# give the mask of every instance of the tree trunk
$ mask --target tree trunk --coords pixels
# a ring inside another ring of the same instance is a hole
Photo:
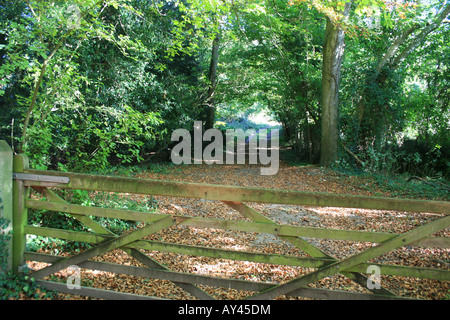
[[[215,91],[217,80],[217,69],[219,52],[219,48],[220,38],[218,34],[213,41],[212,52],[209,73],[208,77],[210,82],[209,84],[208,93],[206,99],[206,117],[205,130],[213,128],[215,119]]]
[[[338,159],[338,143],[339,139],[338,118],[339,90],[340,72],[344,51],[344,32],[341,27],[337,26],[328,18],[327,19],[323,56],[322,75],[322,92],[321,103],[322,113],[321,126],[322,130],[321,137],[321,147],[320,164],[323,166],[329,166]],[[351,3],[347,3],[343,14],[346,18],[349,13]]]

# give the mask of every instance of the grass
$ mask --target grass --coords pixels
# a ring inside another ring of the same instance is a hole
[[[376,173],[367,173],[360,176],[366,181],[371,180],[371,184],[364,183],[360,185],[360,187],[376,194],[383,191],[393,197],[433,200],[449,201],[449,193],[448,189],[443,188],[441,184],[448,185],[448,182],[440,179],[434,180],[427,180],[428,184],[420,180],[414,180],[408,181],[411,176],[409,175],[391,175]]]

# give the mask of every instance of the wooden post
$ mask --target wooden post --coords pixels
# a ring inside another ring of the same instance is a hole
[[[13,186],[12,188],[13,180],[13,153],[11,148],[4,140],[0,140],[0,218],[6,218],[9,224],[4,230],[0,230],[0,232],[7,234],[11,231],[13,219]],[[5,251],[7,256],[6,261],[7,261],[6,266],[0,265],[0,272],[4,272],[12,270],[12,247],[13,249],[12,239],[10,239]],[[6,268],[6,271],[1,269]]]
[[[14,206],[13,211],[13,263],[12,268],[15,273],[20,273],[24,264],[24,255],[26,244],[26,240],[25,227],[27,223],[27,210],[25,203],[28,188],[24,186],[23,181],[17,180],[13,180],[13,202]],[[29,162],[28,157],[24,154],[20,154],[13,157],[13,167],[14,173],[23,173],[29,166]]]

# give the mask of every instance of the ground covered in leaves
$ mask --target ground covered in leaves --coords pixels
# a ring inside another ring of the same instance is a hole
[[[379,187],[374,179],[363,176],[354,176],[312,166],[298,166],[282,163],[278,174],[273,176],[261,176],[258,166],[219,165],[166,166],[151,170],[136,172],[135,177],[167,180],[253,187],[360,195],[393,196],[391,192]],[[441,215],[372,210],[246,203],[277,223],[303,226],[335,229],[402,233],[437,218]],[[276,283],[284,282],[307,273],[314,269],[173,254],[147,251],[147,255],[174,271],[229,278]],[[169,242],[255,252],[282,254],[304,257],[308,256],[292,245],[268,234],[259,234],[176,226],[152,235],[147,239]],[[191,295],[170,282],[163,280],[154,280],[99,271],[82,270],[82,285],[171,299],[195,299]],[[247,220],[241,214],[221,202],[156,196],[124,195],[142,203],[152,201],[159,212],[167,214],[235,220]],[[381,275],[381,285],[399,296],[424,299],[450,299],[450,282]],[[408,246],[391,252],[378,258],[376,262],[420,267],[450,269],[450,249],[427,248]],[[308,239],[311,243],[329,255],[341,259],[369,248],[373,244],[319,239]],[[310,287],[342,290],[352,292],[369,293],[366,289],[340,274],[314,283]],[[254,293],[223,288],[198,286],[216,299],[242,299]],[[138,262],[121,250],[115,250],[93,260],[141,266]],[[70,274],[64,270],[49,278],[64,281]],[[60,294],[57,299],[86,299],[78,296]],[[28,262],[31,269],[43,268],[44,263]],[[450,230],[446,229],[436,236],[449,237]],[[280,299],[299,299],[281,295]]]

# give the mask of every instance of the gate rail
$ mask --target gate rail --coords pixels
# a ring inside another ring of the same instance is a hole
[[[15,155],[10,173],[2,172],[0,181],[6,181],[11,177],[13,203],[11,216],[13,223],[13,240],[10,260],[12,270],[18,272],[27,260],[45,262],[51,265],[32,272],[31,276],[48,288],[63,292],[75,293],[64,284],[41,279],[75,264],[83,268],[168,280],[175,284],[199,299],[214,299],[210,295],[195,285],[204,285],[230,288],[256,292],[247,299],[272,299],[281,295],[334,299],[401,299],[383,287],[369,289],[372,294],[352,293],[342,291],[308,288],[308,284],[339,273],[366,287],[369,279],[367,272],[369,266],[377,266],[383,275],[405,276],[443,281],[450,281],[450,270],[375,263],[367,262],[395,249],[408,245],[427,247],[450,248],[450,238],[432,236],[450,226],[450,202],[385,198],[291,191],[166,181],[38,170],[29,169],[26,155]],[[439,218],[401,234],[308,227],[275,223],[259,212],[245,204],[244,202],[372,209],[442,214]],[[68,203],[53,192],[52,188],[71,189],[193,198],[220,201],[251,221],[216,219],[186,216],[82,206]],[[139,250],[148,250],[217,258],[314,268],[312,272],[281,284],[232,279],[172,271]],[[257,233],[267,233],[275,235],[307,253],[308,257],[249,252],[243,251],[147,240],[142,239],[149,235],[173,226],[185,226]],[[93,247],[81,253],[66,257],[61,257],[25,251],[26,234],[91,243]],[[29,209],[37,209],[69,213],[93,232],[83,232],[31,226],[27,225],[27,213]],[[310,243],[306,238],[318,238],[377,243],[365,251],[340,260],[327,254]],[[104,217],[144,222],[145,226],[118,236],[95,221],[90,216]],[[143,264],[146,268],[89,260],[111,250],[120,248]],[[110,299],[154,299],[158,298],[84,287],[75,294]],[[42,194],[42,199],[30,199],[30,189]],[[2,182],[3,200],[7,199],[4,182]],[[2,214],[7,217],[9,208]]]

